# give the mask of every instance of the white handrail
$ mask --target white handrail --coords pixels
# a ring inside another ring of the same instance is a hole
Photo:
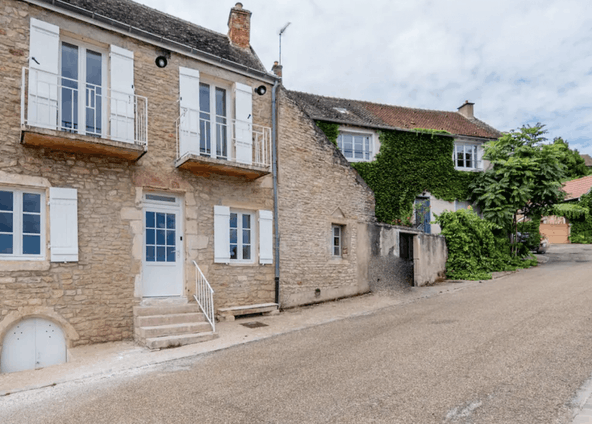
[[[215,325],[214,308],[213,297],[214,291],[201,270],[195,261],[192,261],[196,269],[196,288],[194,297],[212,328],[212,331],[215,332]]]
[[[121,92],[97,85],[80,81],[40,70],[26,67],[22,69],[21,96],[21,124],[33,127],[38,127],[133,143],[147,147],[148,139],[148,101],[146,97]]]
[[[181,106],[181,113],[176,122],[177,160],[189,154],[251,165],[271,169],[271,128],[249,122],[229,118]],[[245,151],[241,158],[236,149],[248,149],[245,158]]]

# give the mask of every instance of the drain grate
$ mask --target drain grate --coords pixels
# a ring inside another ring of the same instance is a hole
[[[249,322],[240,324],[248,328],[254,328],[265,327],[269,325],[259,322],[255,321],[253,322]]]

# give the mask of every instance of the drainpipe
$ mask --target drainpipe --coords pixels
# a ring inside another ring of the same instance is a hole
[[[278,178],[277,159],[277,117],[276,92],[279,85],[278,81],[275,81],[272,91],[272,168],[273,184],[274,206],[274,216],[275,250],[275,301],[279,306],[280,300],[280,268],[279,264],[280,258],[280,245],[279,224],[278,201],[278,187],[277,182]]]

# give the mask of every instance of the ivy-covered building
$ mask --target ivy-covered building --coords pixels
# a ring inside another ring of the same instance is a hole
[[[447,210],[456,210],[469,207],[467,187],[475,173],[487,168],[489,164],[483,160],[483,144],[500,137],[500,132],[474,116],[474,104],[467,101],[455,111],[443,111],[419,109],[323,96],[290,90],[290,95],[338,147],[344,156],[360,174],[374,191],[376,198],[376,215],[379,220],[386,223],[414,225],[429,233],[438,234],[440,230],[438,224],[430,224],[434,215]]]

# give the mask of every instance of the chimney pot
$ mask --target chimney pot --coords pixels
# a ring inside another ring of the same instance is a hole
[[[251,12],[244,9],[242,3],[237,2],[235,7],[231,8],[228,21],[228,36],[232,44],[244,49],[248,49],[250,46],[250,24]]]
[[[470,103],[467,99],[464,104],[458,108],[458,112],[465,117],[469,119],[473,119],[474,117],[474,103]]]
[[[280,63],[278,61],[274,61],[274,63],[272,67],[272,72],[279,77],[282,78],[282,72],[283,66],[278,64]]]

